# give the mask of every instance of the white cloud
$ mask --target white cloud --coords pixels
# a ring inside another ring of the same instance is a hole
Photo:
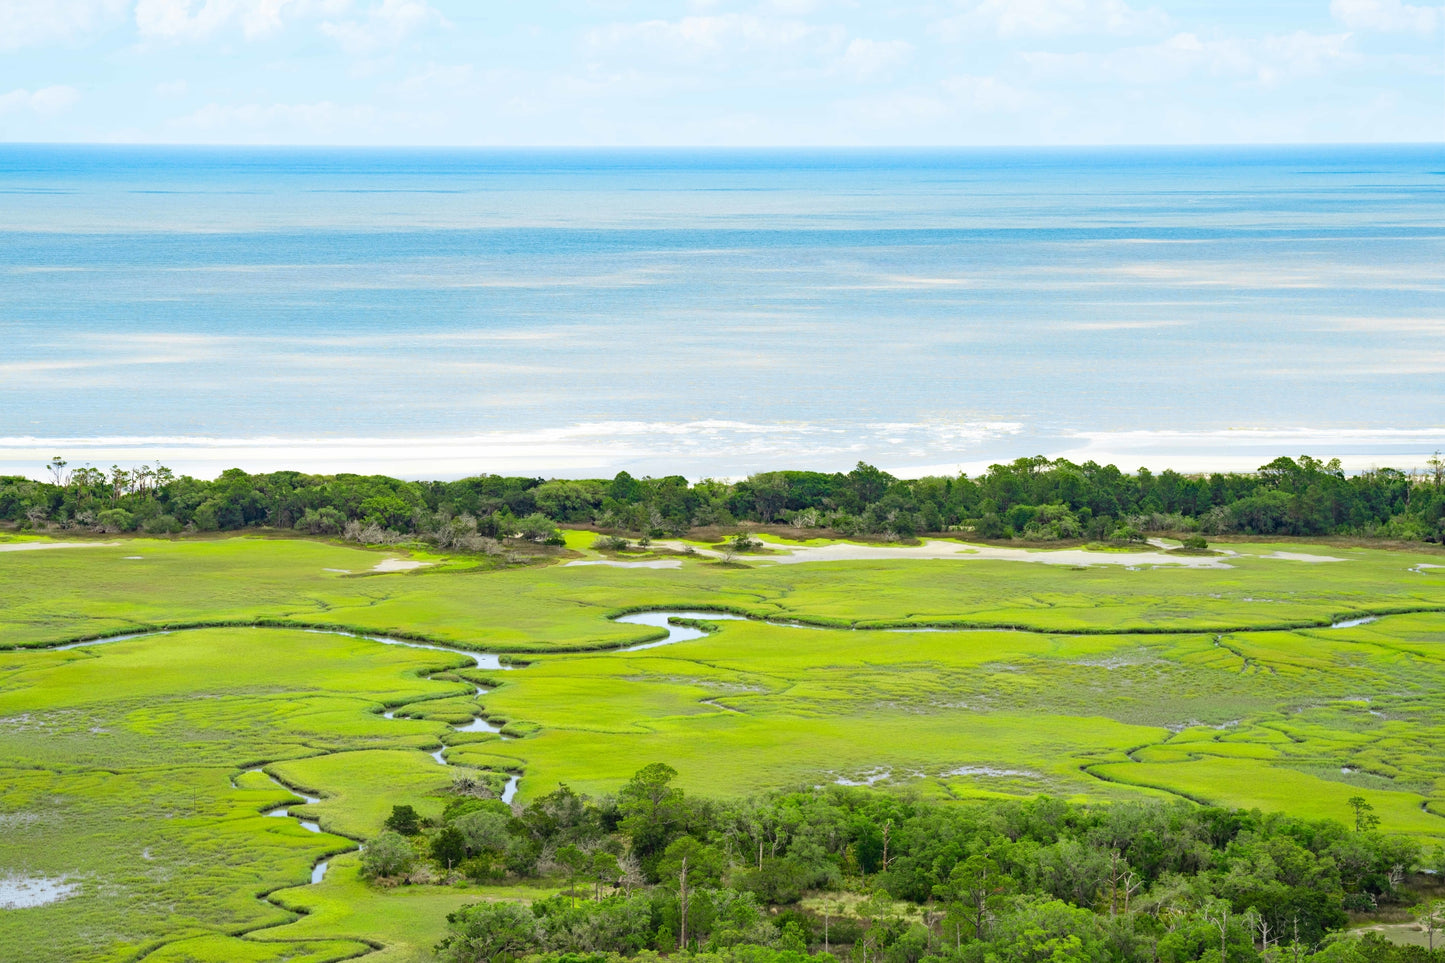
[[[441,92],[453,92],[465,89],[473,82],[475,71],[470,64],[439,65],[433,64],[422,71],[407,77],[395,87],[398,91],[409,96],[433,96]]]
[[[173,120],[170,125],[174,131],[198,142],[213,143],[307,143],[370,132],[375,120],[375,111],[368,106],[341,105],[328,101],[306,104],[255,104],[237,105],[209,104],[190,114]]]
[[[950,40],[982,32],[991,32],[1001,36],[1050,34],[1102,33],[1124,35],[1144,33],[1165,29],[1169,22],[1167,16],[1156,9],[1138,10],[1119,0],[966,0],[962,13],[937,23],[937,30]]]
[[[749,14],[727,13],[713,16],[690,16],[671,21],[661,20],[612,24],[589,31],[586,38],[588,46],[595,52],[628,55],[644,54],[685,63],[695,63],[698,57],[730,56],[740,52],[792,52],[803,46],[815,51],[842,49],[846,33],[842,27],[816,26],[800,20],[767,18]]]
[[[193,40],[208,37],[220,29],[238,22],[248,40],[281,29],[286,8],[296,5],[299,0],[137,0],[135,11],[136,27],[143,36],[179,40]]]
[[[1261,82],[1272,83],[1283,77],[1293,77],[1315,75],[1325,71],[1331,64],[1349,59],[1348,34],[1313,34],[1302,30],[1290,34],[1266,37],[1260,42],[1256,63],[1256,75]]]
[[[239,28],[248,40],[275,34],[294,22],[310,22],[350,53],[363,54],[398,42],[428,24],[445,22],[425,0],[379,0],[360,10],[353,0],[137,0],[135,11],[136,26],[142,36],[180,41],[207,39],[224,30]]]
[[[80,98],[80,92],[73,87],[61,85],[56,85],[34,90],[18,89],[0,95],[0,114],[27,111],[42,115],[51,115],[64,111],[76,103]]]
[[[1330,8],[1332,15],[1345,26],[1351,29],[1387,32],[1411,32],[1426,34],[1433,32],[1438,22],[1445,17],[1445,8],[1409,5],[1398,0],[1332,0]]]
[[[1019,111],[1028,106],[1033,98],[1028,92],[1013,86],[997,77],[987,76],[959,75],[945,79],[940,85],[956,103],[970,111],[988,112],[993,111]]]
[[[378,4],[372,5],[363,16],[339,21],[326,21],[321,24],[321,32],[337,41],[347,53],[366,54],[380,48],[396,44],[413,33],[428,26],[446,23],[439,13],[422,0],[383,0]]]
[[[955,75],[929,86],[920,85],[903,90],[889,90],[839,103],[839,109],[854,130],[881,131],[917,129],[921,126],[935,129],[968,127],[984,116],[1035,116],[1040,105],[1034,95],[993,76]],[[860,283],[861,290],[907,290],[956,286],[971,283],[967,279],[892,276]]]
[[[1300,31],[1291,34],[1268,36],[1257,40],[1228,37],[1207,40],[1193,33],[1178,33],[1158,43],[1098,52],[1067,53],[1031,52],[1019,55],[1036,76],[1077,83],[1123,83],[1136,86],[1150,86],[1178,82],[1196,75],[1227,77],[1269,85],[1286,79],[1320,73],[1333,63],[1351,59],[1348,34],[1316,34]]]
[[[878,41],[862,38],[855,38],[848,44],[839,61],[839,68],[860,78],[866,78],[885,73],[892,68],[907,60],[913,49],[912,45],[902,40]]]
[[[123,19],[129,0],[0,0],[0,49],[12,50],[30,46],[75,39]]]

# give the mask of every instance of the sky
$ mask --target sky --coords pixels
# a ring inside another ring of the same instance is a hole
[[[672,3],[584,0],[0,0],[0,142],[109,142],[338,145],[812,146],[1416,142],[1445,140],[1445,7],[1390,0],[869,0],[695,0]]]

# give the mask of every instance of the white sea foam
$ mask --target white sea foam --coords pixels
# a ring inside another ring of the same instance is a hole
[[[714,474],[720,465],[774,467],[784,464],[835,462],[850,468],[861,439],[873,446],[895,451],[902,460],[926,452],[967,451],[1016,433],[1022,426],[1011,422],[951,423],[878,423],[861,426],[803,423],[766,424],[711,418],[685,422],[600,421],[540,429],[503,430],[456,436],[313,438],[270,436],[250,438],[164,436],[67,437],[0,437],[0,471],[31,475],[57,451],[65,452],[72,464],[163,463],[180,472],[210,478],[226,468],[241,464],[251,471],[290,469],[318,472],[366,471],[421,478],[459,477],[484,471],[551,474],[563,477],[610,475],[623,468],[656,465],[657,473]]]
[[[322,437],[208,437],[202,436],[0,437],[0,472],[41,477],[37,467],[60,451],[75,465],[161,463],[196,477],[214,477],[227,467],[242,466],[253,472],[288,469],[318,472],[364,471],[411,478],[450,478],[486,472],[536,474],[560,477],[607,477],[624,468],[636,474],[681,474],[696,478],[791,466],[846,469],[863,457],[902,477],[965,472],[975,476],[1005,457],[979,457],[1025,446],[1051,457],[1182,471],[1254,470],[1283,452],[1313,451],[1338,453],[1347,472],[1385,465],[1402,468],[1422,467],[1436,449],[1445,449],[1445,428],[1372,430],[1312,428],[1251,428],[1199,431],[1072,432],[1043,438],[1020,422],[879,422],[862,425],[799,422],[771,424],[707,418],[683,422],[599,421],[536,429],[501,430],[461,435]]]

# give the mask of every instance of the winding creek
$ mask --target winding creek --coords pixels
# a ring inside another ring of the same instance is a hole
[[[617,622],[664,629],[667,633],[662,639],[614,650],[620,652],[631,652],[705,637],[709,633],[691,626],[671,624],[671,618],[744,621],[742,616],[723,613],[683,611],[660,611],[631,614],[617,618]],[[516,667],[502,662],[497,654],[378,635],[362,634],[338,630],[307,628],[305,632],[363,639],[382,644],[461,655],[471,659],[477,669],[492,671],[511,671]],[[321,798],[282,783],[263,768],[255,768],[245,772],[262,775],[275,786],[301,798],[301,803],[289,803],[263,811],[262,816],[273,818],[295,818],[305,831],[320,834],[325,832],[317,821],[292,814],[291,807],[321,803]],[[162,629],[124,634],[54,646],[51,651],[64,651],[200,629]],[[503,730],[480,714],[467,723],[453,726],[453,731],[461,733],[495,733],[501,738],[510,738]],[[16,896],[15,905],[41,905],[71,895],[74,885],[45,888],[44,899],[29,893],[32,901],[23,903]],[[502,801],[511,805],[519,788],[521,773],[509,773],[501,795]],[[333,857],[329,856],[314,863],[309,881],[313,886],[323,881]],[[429,754],[440,766],[451,766],[445,756],[448,746],[444,743]],[[389,721],[396,718],[397,707],[384,709],[380,714]],[[486,687],[472,683],[478,699],[491,690]],[[350,851],[360,851],[364,846],[354,841]]]
[[[310,832],[319,834],[323,832],[318,822],[300,817],[293,817],[288,804],[265,811],[260,815],[265,817],[296,818],[302,828]],[[262,769],[253,769],[246,772],[262,775],[277,787],[301,797],[305,806],[321,802],[320,797],[312,796],[292,787],[283,784]],[[320,860],[313,866],[310,883],[315,884],[322,881],[329,866],[329,858]],[[362,847],[358,843],[357,850]]]
[[[747,617],[730,613],[669,609],[634,613],[614,618],[615,622],[665,630],[663,638],[611,650],[616,653],[636,652],[703,638],[710,633],[693,625],[672,623],[674,619],[686,621],[750,621]],[[502,662],[500,655],[444,645],[338,630],[306,628],[306,632],[363,639],[381,644],[460,655],[472,660],[475,668],[490,671],[511,671],[517,667]],[[273,785],[303,799],[301,803],[289,803],[263,811],[264,817],[295,818],[305,831],[320,834],[325,832],[317,821],[291,814],[291,807],[317,804],[322,800],[283,783],[260,767],[245,772],[263,774]],[[196,630],[200,627],[136,632],[48,647],[54,652]],[[451,726],[455,733],[495,733],[501,738],[512,738],[502,729],[479,714],[467,723]],[[516,797],[522,774],[510,772],[500,798],[510,805]],[[1361,616],[1333,621],[1328,628],[1343,629],[1366,625],[1376,621],[1378,616]],[[75,885],[53,886],[54,897],[21,902],[12,905],[40,905],[70,895]],[[311,870],[310,885],[322,883],[334,854],[317,861]],[[874,772],[857,781],[840,777],[835,781],[842,785],[870,785],[891,775],[886,772]],[[800,629],[822,629],[796,621],[762,619],[768,625]],[[904,633],[947,630],[928,627],[869,629],[873,631]],[[445,742],[430,754],[440,766],[451,766],[444,755],[449,747]],[[395,719],[400,706],[384,709],[379,715],[388,720]],[[472,683],[478,699],[491,689]],[[365,848],[353,839],[347,852]],[[437,670],[433,675],[451,670]]]
[[[668,633],[663,639],[617,650],[632,651],[701,638],[708,634],[694,627],[670,625],[669,618],[725,620],[743,620],[740,616],[714,613],[674,611],[641,613],[617,618],[618,622],[662,628]],[[472,660],[476,668],[491,671],[511,671],[516,667],[502,662],[497,654],[391,637],[334,630],[307,628],[306,632],[364,639],[382,644],[461,655]],[[67,897],[77,889],[76,885],[38,885],[51,882],[27,880],[23,888],[18,881],[3,892],[6,908],[46,904]],[[288,803],[263,811],[262,816],[272,818],[295,818],[303,830],[318,834],[325,832],[318,821],[292,814],[292,807],[321,803],[321,798],[280,782],[263,768],[255,768],[244,772],[262,775],[275,786],[300,798],[302,803]],[[48,647],[53,651],[65,651],[136,639],[167,635],[200,629],[162,629],[124,634]],[[452,727],[453,731],[461,733],[494,733],[503,738],[510,738],[502,729],[478,714],[470,722]],[[519,788],[521,773],[509,773],[501,795],[502,801],[511,805]],[[313,864],[309,884],[314,885],[323,882],[333,856],[327,856]],[[429,754],[441,766],[452,766],[444,756],[448,746],[444,743]],[[384,719],[395,720],[397,708],[387,708],[380,713]],[[487,687],[473,684],[478,699],[491,690]],[[361,851],[364,847],[355,840],[349,851]],[[230,785],[237,787],[234,776]]]

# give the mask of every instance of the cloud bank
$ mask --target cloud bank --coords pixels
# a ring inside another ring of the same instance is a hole
[[[806,0],[622,0],[588,3],[477,4],[460,0],[11,0],[0,5],[6,140],[464,145],[916,145],[1414,141],[1442,138],[1445,7],[1399,0],[1321,0],[1312,6],[1131,0],[931,0],[878,5]]]

